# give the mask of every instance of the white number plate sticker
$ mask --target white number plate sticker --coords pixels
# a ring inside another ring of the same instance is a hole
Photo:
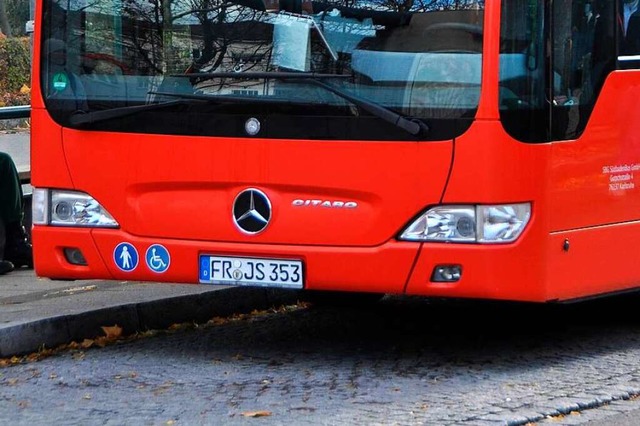
[[[295,260],[251,258],[207,255],[200,255],[199,275],[200,283],[211,284],[264,286],[299,289],[303,288],[303,266],[301,261]]]

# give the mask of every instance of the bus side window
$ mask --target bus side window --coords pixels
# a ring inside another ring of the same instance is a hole
[[[621,53],[628,55],[640,55],[640,15],[636,14],[632,15],[629,20],[621,49]]]
[[[598,93],[607,74],[615,67],[615,25],[614,2],[605,0],[594,1],[588,0],[561,0],[553,3],[553,54],[552,62],[554,74],[553,94],[552,139],[570,139],[578,137],[584,129]]]
[[[635,69],[640,68],[640,2],[637,0],[620,0],[619,11],[621,25],[620,32],[620,54],[619,59],[620,67],[624,69]]]

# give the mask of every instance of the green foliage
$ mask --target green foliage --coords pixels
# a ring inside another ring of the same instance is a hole
[[[0,28],[5,35],[20,36],[25,34],[25,24],[30,18],[30,8],[29,4],[31,0],[0,0],[1,4],[0,5]]]
[[[25,34],[25,25],[29,18],[29,0],[3,0],[6,2],[6,6],[9,22],[12,28],[12,32],[13,36],[16,36]]]
[[[31,65],[29,37],[14,38],[0,37],[0,106],[24,105],[30,103],[29,89],[30,85],[30,75]]]

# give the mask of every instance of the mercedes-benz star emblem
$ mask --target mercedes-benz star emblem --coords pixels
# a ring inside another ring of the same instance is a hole
[[[271,215],[271,204],[269,199],[261,190],[250,188],[241,192],[236,198],[233,205],[233,213],[234,221],[237,226],[242,232],[250,234],[256,234],[264,230],[270,221]]]

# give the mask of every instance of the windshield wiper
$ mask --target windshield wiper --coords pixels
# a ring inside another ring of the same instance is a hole
[[[310,83],[326,90],[344,99],[365,111],[415,136],[422,135],[429,131],[429,127],[422,120],[405,116],[379,104],[348,93],[322,81],[319,79],[342,78],[348,78],[352,76],[345,75],[291,72],[262,72],[226,73],[220,72],[218,73],[199,73],[180,75],[184,77],[201,77],[210,78],[221,77],[246,78],[251,79],[274,78],[292,82]],[[242,101],[253,103],[264,103],[299,104],[300,102],[285,99],[263,98],[252,96],[193,94],[156,91],[150,91],[149,94],[180,98],[175,100],[136,106],[123,107],[74,115],[70,116],[70,124],[75,125],[89,124],[132,115],[142,112],[195,102],[216,103],[225,103]]]
[[[350,78],[353,76],[341,74],[327,74],[308,72],[216,72],[212,73],[197,73],[177,75],[172,75],[172,77],[228,78],[249,79],[265,79],[272,78],[292,82],[310,83],[323,88],[377,117],[392,124],[397,127],[415,136],[422,135],[429,131],[429,127],[422,120],[405,116],[379,104],[374,102],[348,93],[322,81],[328,79],[341,79]]]
[[[281,71],[267,72],[254,72],[250,71],[242,72],[243,71],[237,72],[216,72],[200,73],[178,74],[170,75],[170,77],[187,78],[224,78],[247,79],[267,79],[271,78],[278,79],[348,79],[352,77],[351,75],[343,74],[331,74],[308,72],[285,72]]]
[[[78,113],[70,116],[69,122],[73,125],[80,125],[94,123],[133,115],[141,112],[155,110],[193,102],[183,99],[175,100],[157,103],[134,106],[122,107],[85,113]]]
[[[415,136],[423,135],[429,131],[429,127],[421,120],[417,118],[407,117],[377,103],[371,101],[348,93],[322,81],[315,79],[310,79],[303,82],[308,82],[323,88],[332,93],[346,100],[360,108],[381,119],[388,122],[401,129]]]
[[[241,102],[254,103],[267,103],[271,104],[275,103],[289,105],[299,105],[299,102],[286,99],[268,98],[263,98],[252,96],[226,95],[215,95],[197,94],[179,93],[159,91],[149,91],[148,94],[162,96],[179,98],[180,99],[136,106],[121,107],[85,113],[78,113],[71,115],[69,121],[71,125],[77,126],[130,116],[138,113],[180,105],[199,104],[224,104]]]
[[[186,100],[199,101],[205,101],[209,103],[215,103],[219,104],[243,102],[252,103],[254,104],[259,103],[271,104],[275,103],[287,105],[300,105],[301,102],[282,98],[250,96],[232,95],[213,95],[196,93],[192,94],[176,92],[153,91],[148,93],[151,94],[169,97],[174,97]]]

